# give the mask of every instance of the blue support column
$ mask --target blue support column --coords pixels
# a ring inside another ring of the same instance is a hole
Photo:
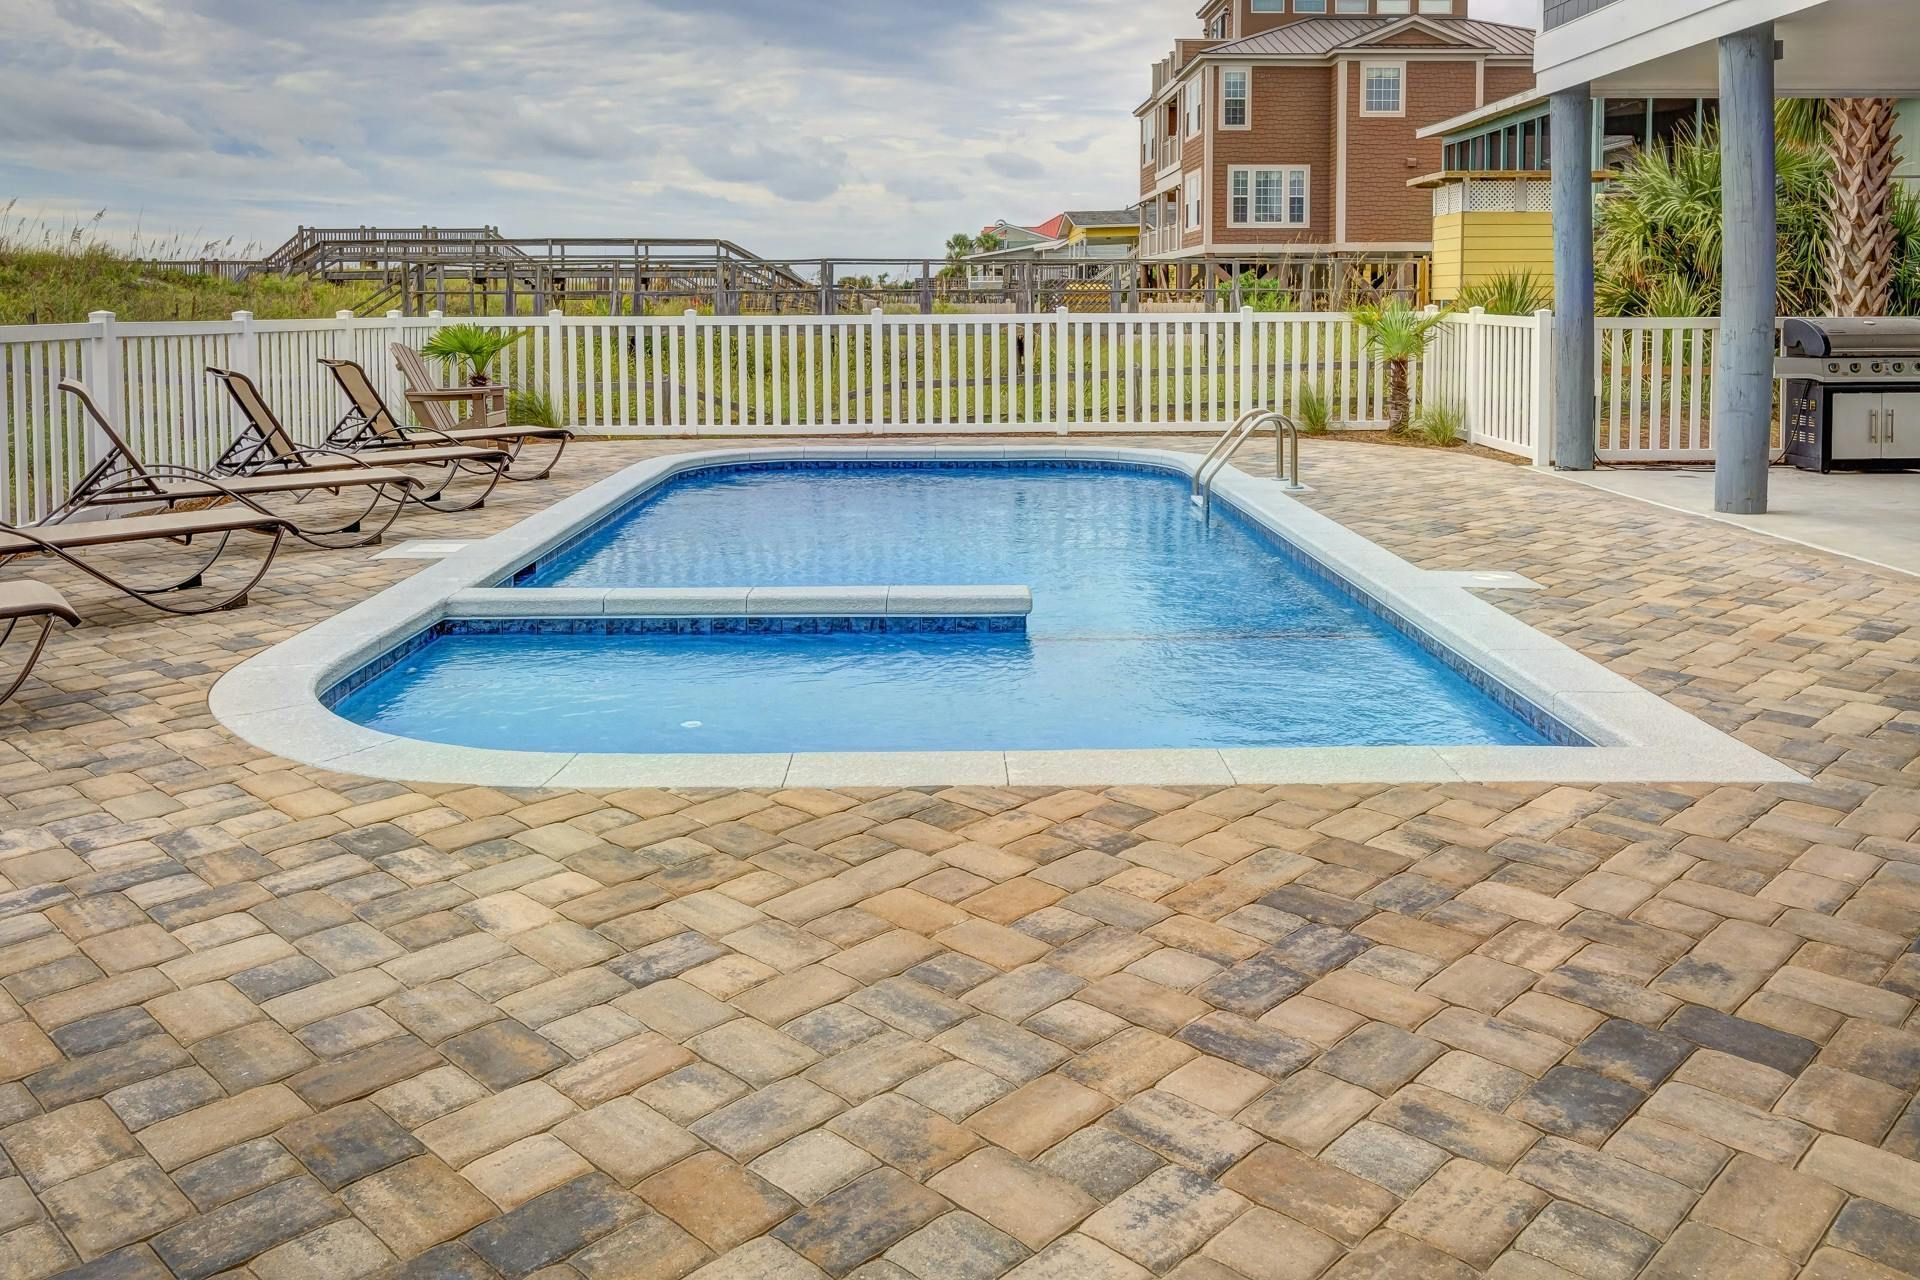
[[[1712,436],[1715,453],[1715,511],[1730,513],[1765,513],[1773,418],[1777,233],[1775,193],[1774,40],[1771,23],[1721,38],[1718,44],[1723,201],[1722,315],[1713,392]]]
[[[1552,463],[1559,470],[1593,470],[1595,459],[1594,361],[1595,355],[1592,159],[1589,142],[1594,112],[1588,84],[1581,84],[1551,96],[1551,196],[1554,243],[1554,440]]]

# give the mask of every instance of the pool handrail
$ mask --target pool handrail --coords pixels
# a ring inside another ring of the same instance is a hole
[[[1203,517],[1210,512],[1211,488],[1220,471],[1226,467],[1244,440],[1265,423],[1272,421],[1275,434],[1275,476],[1288,491],[1301,491],[1298,453],[1300,432],[1292,419],[1277,411],[1265,408],[1255,408],[1244,413],[1215,443],[1192,474],[1190,500],[1200,507]],[[1282,447],[1283,436],[1287,443],[1285,454]]]

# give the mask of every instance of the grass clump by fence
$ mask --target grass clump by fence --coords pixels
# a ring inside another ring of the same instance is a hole
[[[106,242],[99,229],[104,213],[75,226],[55,227],[41,219],[15,214],[13,201],[0,205],[0,324],[82,323],[90,312],[107,309],[126,321],[206,321],[226,319],[237,310],[249,310],[262,319],[319,318],[354,309],[371,296],[368,287],[265,275],[241,281],[160,269],[142,263],[142,259],[242,258],[257,255],[257,248],[232,243],[190,244],[182,236],[158,242],[135,239],[127,249]]]

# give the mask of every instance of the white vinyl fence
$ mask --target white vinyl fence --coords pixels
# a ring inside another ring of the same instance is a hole
[[[528,320],[335,316],[332,320],[259,321],[244,313],[220,323],[124,323],[101,311],[82,324],[0,327],[0,522],[32,521],[56,502],[98,449],[72,399],[55,390],[62,376],[82,378],[149,461],[207,466],[224,450],[240,423],[208,365],[251,373],[285,425],[304,442],[320,440],[346,409],[321,356],[357,359],[398,413],[405,409],[389,343],[421,346],[438,326],[457,322],[512,329],[519,335],[491,372],[498,381],[548,398],[562,423],[587,433],[709,436],[830,434],[1219,431],[1252,406],[1296,412],[1303,387],[1328,399],[1336,427],[1381,427],[1387,418],[1387,374],[1347,315],[1290,313],[1078,314],[742,317],[546,317]],[[1543,463],[1550,440],[1553,318],[1488,316],[1477,311],[1451,317],[1412,377],[1414,406],[1457,406],[1472,442]],[[1600,448],[1604,458],[1703,457],[1713,321],[1605,321],[1600,326]]]

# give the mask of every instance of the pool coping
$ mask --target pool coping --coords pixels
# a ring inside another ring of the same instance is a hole
[[[456,596],[479,601],[515,572],[654,487],[683,472],[726,464],[821,460],[1027,460],[1132,464],[1191,476],[1201,455],[1155,449],[1071,446],[850,445],[728,448],[674,454],[637,462],[240,663],[217,682],[208,696],[214,718],[243,741],[297,763],[395,781],[543,788],[995,785],[1496,782],[1672,782],[1755,783],[1805,781],[1802,775],[1479,598],[1472,591],[1531,585],[1511,574],[1424,570],[1292,498],[1281,483],[1226,468],[1214,484],[1215,497],[1331,574],[1354,585],[1406,626],[1573,730],[1594,746],[1436,746],[683,754],[533,752],[436,744],[373,730],[335,715],[320,699],[332,684],[418,632],[454,616]]]

